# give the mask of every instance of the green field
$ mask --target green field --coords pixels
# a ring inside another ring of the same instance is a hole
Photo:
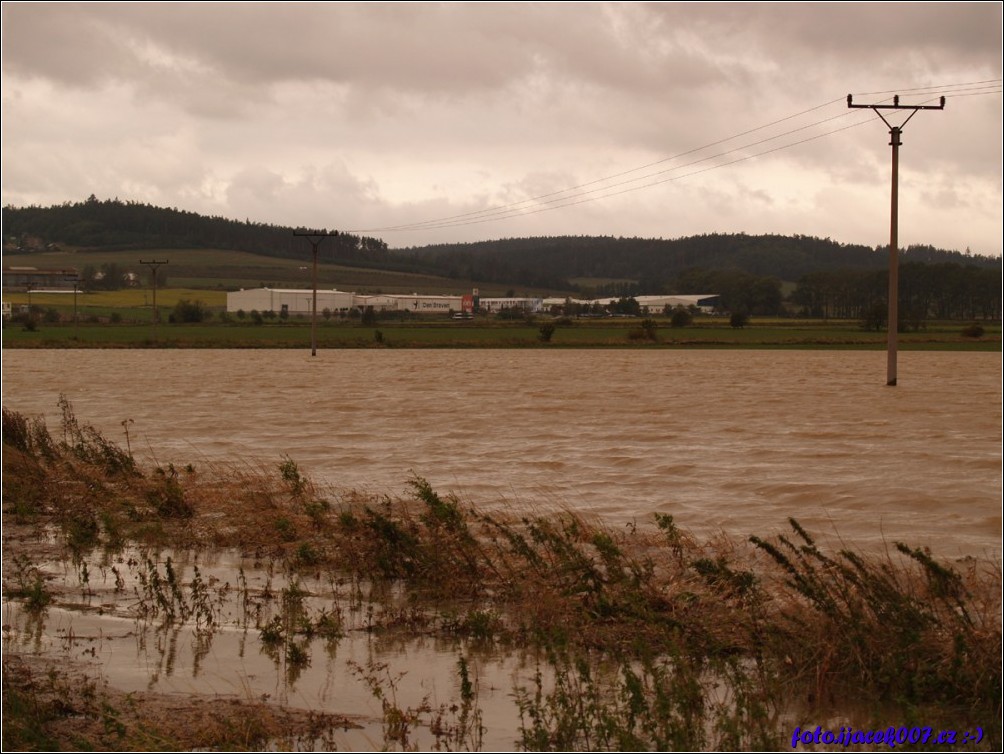
[[[746,328],[734,329],[724,319],[711,318],[690,327],[672,328],[667,321],[658,321],[654,341],[642,336],[639,319],[573,321],[570,325],[557,323],[549,343],[541,340],[541,326],[554,320],[543,316],[533,322],[463,321],[440,319],[403,323],[392,320],[365,327],[356,320],[318,320],[315,339],[319,348],[674,348],[794,348],[885,349],[886,333],[862,330],[855,322],[796,320],[754,320]],[[125,309],[121,324],[64,321],[60,323],[37,322],[34,332],[15,322],[6,323],[3,332],[3,348],[171,347],[187,348],[310,348],[311,330],[309,319],[296,318],[286,322],[273,320],[258,326],[231,316],[231,321],[196,324],[167,323],[167,309],[161,309],[161,323],[154,329],[149,310]],[[925,330],[900,334],[899,343],[902,350],[954,350],[999,351],[1001,347],[1000,326],[987,327],[982,338],[964,337],[962,323],[931,323]]]
[[[470,321],[456,321],[445,318],[379,321],[375,326],[361,326],[359,319],[318,319],[317,344],[323,348],[390,347],[490,348],[535,347],[654,348],[677,347],[728,348],[832,348],[885,349],[886,333],[863,330],[857,320],[820,320],[785,318],[753,318],[747,327],[734,329],[724,317],[698,317],[691,326],[672,328],[667,317],[655,316],[655,341],[644,336],[638,317],[561,320],[542,315],[531,321],[507,321],[483,317]],[[266,348],[309,347],[311,339],[309,318],[271,319],[258,326],[233,314],[225,316],[226,292],[223,288],[167,287],[156,291],[159,322],[155,332],[152,290],[140,288],[93,292],[31,293],[30,301],[34,314],[34,330],[17,321],[4,323],[3,348],[54,347],[179,347]],[[900,333],[900,347],[906,350],[1001,350],[1001,325],[983,325],[985,332],[979,339],[962,335],[967,322],[929,322],[922,330]],[[189,255],[191,264],[205,264],[209,258],[230,263],[265,260],[273,271],[296,262],[234,252],[176,252]],[[202,303],[212,317],[202,324],[175,324],[168,321],[174,306],[182,300]],[[17,308],[30,302],[26,292],[4,293],[4,300]],[[548,343],[541,340],[541,326],[550,323],[556,327]],[[97,262],[114,252],[88,253]],[[354,270],[358,275],[391,275],[376,271]],[[75,255],[64,252],[52,267]]]

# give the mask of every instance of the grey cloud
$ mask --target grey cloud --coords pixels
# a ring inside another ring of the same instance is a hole
[[[440,93],[457,93],[498,88],[535,74],[622,88],[662,86],[667,71],[673,69],[676,82],[705,83],[712,73],[708,66],[669,37],[652,43],[647,15],[630,8],[607,10],[605,16],[596,5],[552,4],[517,6],[506,4],[277,4],[87,3],[68,5],[20,4],[5,10],[5,65],[26,74],[45,76],[70,85],[89,85],[109,77],[126,80],[148,76],[153,66],[135,51],[146,44],[200,64],[207,70],[202,84],[237,82],[266,86],[280,81],[320,79],[372,87]],[[38,40],[47,40],[43,55]]]
[[[1000,71],[1001,9],[999,4],[978,2],[936,3],[813,3],[655,3],[647,5],[648,10],[665,24],[690,24],[702,34],[725,45],[743,44],[750,55],[766,54],[773,58],[794,57],[807,50],[819,61],[832,56],[844,59],[902,62],[901,54],[914,50],[923,50],[928,53],[950,52],[954,60],[992,64]]]
[[[4,3],[3,8],[3,66],[10,72],[26,76],[47,78],[59,83],[76,86],[89,86],[128,70],[134,59],[121,45],[112,27],[95,18],[88,6],[75,4],[19,3]]]
[[[31,196],[33,201],[79,199],[97,188],[124,198],[204,201],[200,209],[279,222],[325,223],[332,205],[353,225],[387,225],[477,209],[492,201],[516,201],[660,160],[832,99],[834,104],[800,122],[847,112],[841,98],[849,92],[950,83],[1000,75],[1000,7],[986,3],[879,4],[631,3],[7,3],[3,4],[4,152],[3,178],[6,197]],[[782,231],[786,216],[811,225],[809,203],[792,210],[776,180],[804,182],[806,196],[830,194],[852,213],[854,193],[887,191],[887,133],[879,122],[755,160],[607,201],[514,222],[449,231],[452,238],[531,231],[647,233],[646,228],[684,227],[698,233],[730,226]],[[969,193],[945,182],[943,196],[980,196],[981,207],[1000,202],[1000,95],[951,101],[947,112],[911,123],[903,169],[952,176],[980,187]],[[30,179],[33,158],[50,170],[44,181]],[[821,233],[834,207],[818,207]]]

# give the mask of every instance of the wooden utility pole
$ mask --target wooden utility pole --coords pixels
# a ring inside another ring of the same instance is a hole
[[[139,263],[149,267],[151,271],[152,285],[152,297],[153,311],[152,315],[153,335],[154,342],[157,338],[157,326],[159,323],[159,311],[157,307],[157,272],[160,266],[169,264],[168,260],[154,260],[149,261],[139,260]]]
[[[889,129],[891,140],[892,156],[889,270],[887,344],[887,386],[897,386],[898,316],[898,172],[902,127],[920,110],[944,110],[946,99],[941,96],[939,105],[901,105],[899,95],[894,96],[892,105],[886,104],[854,104],[851,93],[847,95],[848,108],[863,108],[872,109],[883,121]],[[913,112],[898,126],[894,126],[882,115],[881,110],[908,110]]]
[[[317,278],[318,256],[318,247],[325,237],[335,237],[339,235],[338,231],[331,232],[323,231],[312,231],[302,232],[294,231],[294,236],[299,236],[306,237],[311,245],[312,249],[313,262],[312,267],[312,287],[313,291],[312,300],[311,323],[311,355],[316,357],[316,325],[317,303]]]

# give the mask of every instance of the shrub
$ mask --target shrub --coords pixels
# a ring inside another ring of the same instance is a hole
[[[658,337],[656,333],[657,329],[657,325],[654,320],[647,318],[641,322],[641,328],[647,338],[652,341],[656,341]]]
[[[677,328],[690,326],[693,321],[693,316],[687,309],[681,306],[677,306],[672,313],[670,323],[672,327]]]
[[[861,322],[862,329],[872,331],[880,331],[885,324],[887,317],[887,307],[884,302],[878,301],[873,303],[864,310]]]
[[[282,516],[275,520],[275,528],[279,535],[284,541],[289,542],[295,541],[298,537],[295,524],[288,517]]]
[[[297,463],[287,456],[283,462],[278,466],[283,480],[289,485],[290,490],[294,496],[298,497],[302,495],[307,486],[308,480],[300,473]]]
[[[159,515],[165,518],[191,518],[194,513],[194,507],[186,498],[182,487],[175,477],[166,474],[162,485],[155,487],[147,492],[147,501],[152,505]]]
[[[175,306],[172,313],[169,318],[169,322],[180,323],[197,323],[201,322],[209,317],[209,312],[205,304],[201,301],[191,301],[187,299],[180,299]]]

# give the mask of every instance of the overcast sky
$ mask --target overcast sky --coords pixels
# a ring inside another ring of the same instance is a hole
[[[607,3],[2,3],[2,202],[18,206],[114,197],[244,220],[358,231],[385,239],[391,247],[533,235],[609,235],[671,238],[713,232],[804,234],[875,246],[889,242],[890,153],[888,129],[872,110],[848,110],[846,94],[862,104],[880,103],[899,91],[903,104],[933,104],[945,93],[945,111],[921,111],[905,126],[900,157],[900,240],[1000,256],[1002,245],[1002,19],[1000,3],[819,4]],[[909,113],[886,113],[895,125]]]

